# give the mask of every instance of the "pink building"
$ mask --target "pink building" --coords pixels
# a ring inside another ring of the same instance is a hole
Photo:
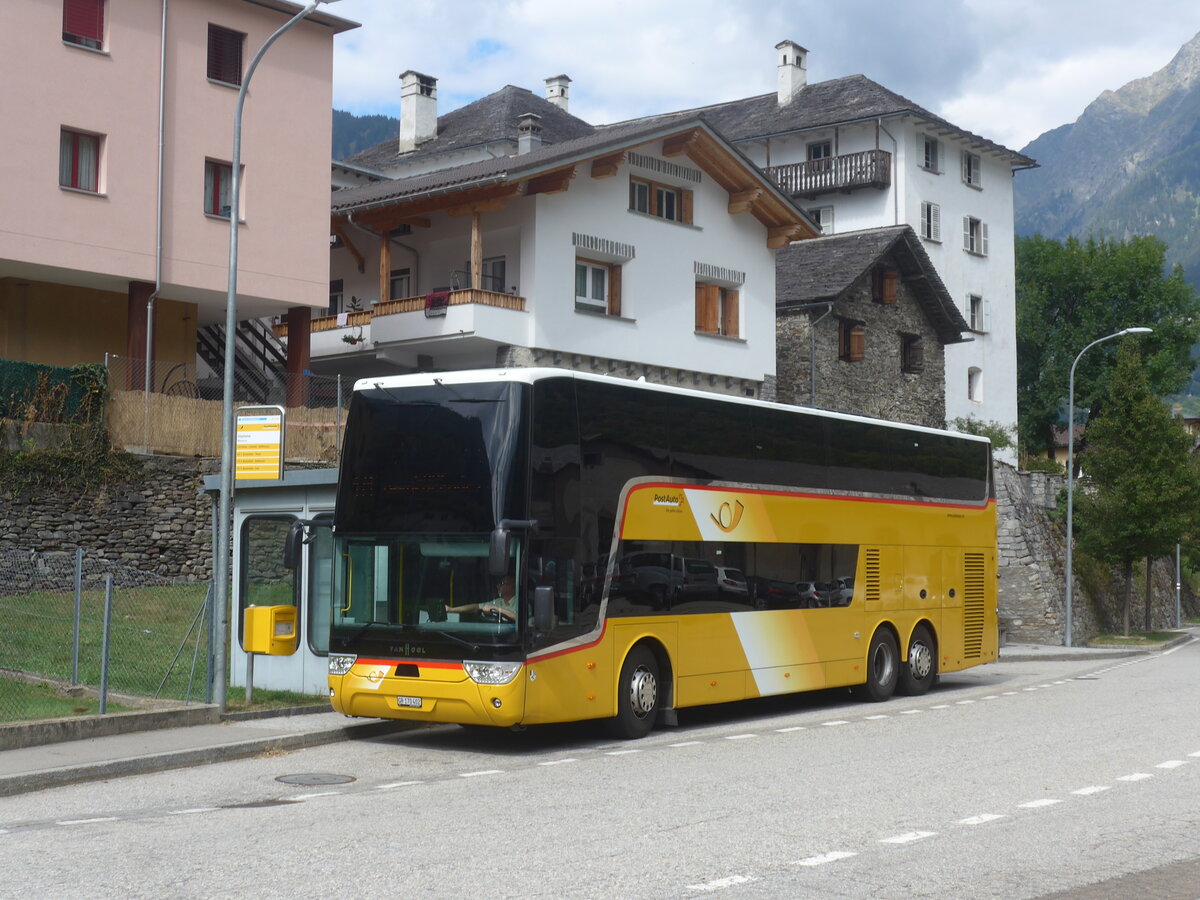
[[[172,364],[195,364],[197,329],[224,320],[229,254],[229,185],[234,113],[241,79],[257,49],[302,6],[278,0],[5,0],[5,24],[0,32],[0,109],[5,113],[0,155],[0,358],[63,365],[104,361],[105,353],[144,360],[149,302],[153,296],[155,387]],[[329,185],[333,36],[358,25],[318,10],[273,44],[256,71],[243,114],[238,319],[283,314],[294,308],[296,324],[328,303]]]

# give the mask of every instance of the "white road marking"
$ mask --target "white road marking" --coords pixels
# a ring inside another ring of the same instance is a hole
[[[982,698],[982,699],[986,701],[990,700],[994,700],[999,698],[999,695],[988,695]]]
[[[1134,773],[1132,774],[1118,777],[1116,780],[1128,782],[1135,782],[1148,779],[1153,778],[1153,774],[1147,773]]]
[[[1072,794],[1084,796],[1096,794],[1109,790],[1109,786],[1094,785],[1071,791]]]
[[[950,704],[940,704],[936,705],[930,707],[930,709],[940,710],[941,709],[948,709]]]
[[[190,808],[170,811],[169,815],[182,815],[203,813],[217,810],[217,807],[202,807],[198,808]]]
[[[1200,757],[1200,751],[1196,751],[1188,754],[1189,757]]]
[[[668,746],[676,748],[699,745],[703,743],[702,741],[693,740],[681,742],[673,743]]]
[[[1057,680],[1052,683],[1055,685],[1060,685],[1068,683],[1067,681],[1063,680]]]
[[[543,766],[552,766],[577,762],[578,758],[561,758],[563,759],[558,759],[540,762],[538,765]]]
[[[885,719],[889,717],[887,714],[877,714],[873,715],[867,716],[863,718],[868,721],[875,720]]]
[[[907,710],[903,710],[900,714],[908,715],[920,713],[924,711],[920,709],[908,709]]]
[[[624,750],[606,751],[606,755],[610,755],[614,756],[621,755],[633,754],[641,752],[640,750],[636,749],[622,749]]]
[[[393,789],[398,787],[415,785],[425,783],[419,780],[414,780],[412,781],[405,781],[389,783],[378,786],[375,790],[386,790]]]
[[[483,770],[465,773],[459,773],[460,777],[467,778],[498,774],[503,774],[502,770],[497,770],[494,769],[490,770]]]
[[[848,720],[834,720],[821,723],[824,726],[837,726],[849,724]]]
[[[1033,692],[1038,690],[1040,688],[1036,687],[1028,687],[1023,689],[1024,692]]]
[[[285,798],[291,802],[299,802],[319,797],[339,795],[343,793],[342,791],[327,791],[323,792],[316,792],[307,794],[297,795],[293,797]]]
[[[120,817],[100,817],[59,821],[55,824],[62,826],[68,826],[117,821]]]
[[[759,880],[753,876],[735,875],[699,884],[686,885],[686,889],[690,891],[709,892],[720,890],[732,886],[753,882]]]
[[[906,844],[911,843],[934,836],[936,836],[937,832],[916,831],[881,839],[878,843],[898,844]]]
[[[967,705],[972,704],[977,701],[969,699],[964,700],[956,701],[956,705]]]
[[[1023,808],[1039,808],[1046,807],[1058,804],[1064,801],[1058,799],[1045,798],[1018,804],[1018,807]]]
[[[745,733],[743,734],[729,735],[725,736],[725,739],[730,740],[740,740],[756,738],[759,735],[751,733]]]
[[[1038,686],[1041,688],[1048,688],[1054,685],[1047,683],[1049,684],[1042,684]]]
[[[1170,760],[1156,765],[1156,768],[1167,769],[1172,769],[1177,768],[1186,764],[1186,760]]]
[[[848,851],[833,851],[825,854],[796,861],[795,864],[809,867],[821,865],[852,857],[858,854]]]
[[[776,729],[777,733],[784,733],[793,732],[797,731],[804,730],[804,726],[792,726]]]
[[[1015,691],[1004,691],[1006,692],[1002,692],[1002,696],[1012,696],[1017,694],[1019,692]]]
[[[969,825],[979,825],[1007,817],[1001,814],[981,814],[979,815],[970,817],[959,820],[958,824]]]

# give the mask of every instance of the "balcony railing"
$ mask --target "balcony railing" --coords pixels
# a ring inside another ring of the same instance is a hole
[[[764,170],[785,193],[810,199],[822,194],[836,191],[847,192],[865,188],[884,189],[891,185],[891,153],[876,149],[786,165],[769,167]]]
[[[427,294],[411,297],[393,299],[377,303],[372,310],[349,312],[344,323],[339,323],[337,315],[315,317],[310,321],[310,333],[318,333],[343,328],[369,325],[374,317],[401,313],[425,311],[428,303]],[[474,304],[521,311],[525,311],[525,297],[484,290],[468,289],[448,292],[444,306]],[[286,339],[288,332],[287,323],[274,325],[273,330],[278,337]]]

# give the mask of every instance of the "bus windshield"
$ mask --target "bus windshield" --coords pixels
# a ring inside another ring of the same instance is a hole
[[[365,639],[430,638],[434,644],[457,643],[477,647],[487,645],[510,645],[519,642],[520,600],[515,574],[518,570],[520,541],[512,540],[508,572],[495,577],[488,572],[489,543],[487,534],[463,535],[429,535],[350,536],[337,539],[332,614],[332,637],[356,644],[360,634]]]

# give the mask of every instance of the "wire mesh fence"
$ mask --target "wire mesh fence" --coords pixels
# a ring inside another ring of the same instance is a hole
[[[0,552],[0,713],[0,721],[15,721],[73,712],[61,699],[80,694],[77,685],[94,694],[104,682],[108,694],[100,700],[116,707],[145,705],[148,699],[204,702],[209,691],[210,639],[207,609],[209,584],[177,581],[78,553]],[[107,622],[107,666],[104,657],[106,617]]]
[[[146,391],[146,361],[110,355],[106,361],[109,383],[109,401],[105,419],[113,447],[170,455],[208,457],[220,456],[223,403],[223,380],[219,375],[205,374],[194,365],[157,363],[149,373],[150,391]],[[244,377],[235,380],[234,400],[237,406],[282,405],[286,412],[285,457],[290,462],[337,462],[345,417],[353,381],[334,376],[290,375],[244,367],[236,370]]]

